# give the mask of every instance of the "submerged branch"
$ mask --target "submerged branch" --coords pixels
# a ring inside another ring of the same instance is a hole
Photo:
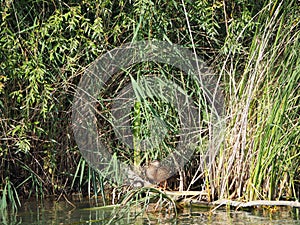
[[[259,200],[246,202],[242,202],[230,200],[218,200],[211,203],[214,205],[219,205],[215,208],[217,208],[224,205],[229,205],[238,208],[243,207],[241,208],[260,206],[282,206],[299,207],[300,209],[300,202],[294,201],[277,201]]]

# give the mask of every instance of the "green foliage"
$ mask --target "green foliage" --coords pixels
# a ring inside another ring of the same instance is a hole
[[[299,59],[298,61],[300,11],[296,1],[270,1],[263,4],[253,0],[205,1],[165,1],[159,0],[117,1],[99,0],[45,1],[36,0],[24,1],[1,0],[0,9],[0,163],[0,177],[1,209],[6,208],[8,200],[16,209],[19,194],[41,196],[77,192],[101,194],[105,202],[107,198],[103,190],[106,183],[104,179],[107,174],[100,176],[81,158],[72,134],[70,110],[76,86],[86,66],[107,51],[124,43],[147,39],[155,39],[167,41],[191,48],[195,48],[197,54],[212,62],[221,77],[226,97],[228,118],[226,141],[220,152],[213,173],[203,177],[197,175],[197,156],[192,163],[193,168],[186,168],[187,182],[196,177],[200,180],[206,178],[205,184],[211,192],[212,198],[223,197],[242,197],[246,199],[269,198],[294,198],[300,185],[299,156]],[[166,122],[174,137],[178,132],[179,123],[176,110],[166,103],[153,98],[135,105],[134,121],[135,138],[147,138],[150,122],[154,117]],[[195,104],[204,111],[200,115],[204,127],[208,127],[207,114],[207,105],[197,93],[198,89],[189,77],[167,66],[145,63],[131,68],[132,78],[138,82],[140,75],[155,74],[167,78],[172,77],[195,100]],[[108,124],[104,124],[104,137],[109,143],[114,140],[110,150],[123,160],[142,164],[154,158],[165,157],[175,144],[177,139],[169,139],[148,153],[140,153],[137,145],[134,153],[117,141]],[[130,79],[129,75],[122,72],[120,85],[126,84]],[[103,95],[101,101],[103,111],[111,109]],[[114,96],[118,91],[111,91],[108,96]]]
[[[2,196],[0,196],[0,214],[2,215],[8,209],[6,208],[11,208],[12,212],[15,212],[20,205],[20,201],[18,195],[18,194],[15,188],[7,176],[5,179],[4,187],[2,191]]]
[[[226,163],[217,170],[217,179],[211,182],[212,189],[218,192],[218,197],[242,197],[247,200],[266,199],[277,199],[281,198],[288,199],[297,198],[295,185],[298,181],[294,178],[298,176],[299,158],[299,140],[294,138],[299,134],[299,123],[297,119],[299,115],[299,63],[297,51],[299,47],[299,19],[289,14],[300,10],[292,3],[279,2],[274,5],[268,3],[257,17],[254,36],[251,44],[244,54],[233,47],[231,52],[224,64],[226,68],[222,72],[228,79],[229,115],[232,119],[227,129],[228,135],[223,155],[219,159],[220,164]],[[236,35],[243,38],[242,34]]]

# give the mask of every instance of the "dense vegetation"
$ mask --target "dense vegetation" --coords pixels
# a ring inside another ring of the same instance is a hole
[[[107,180],[97,174],[81,156],[74,140],[71,124],[71,109],[75,89],[86,67],[98,57],[110,50],[125,43],[154,39],[171,42],[192,49],[212,65],[221,80],[226,102],[226,129],[224,142],[209,173],[203,173],[196,183],[197,157],[185,168],[187,182],[194,182],[193,190],[205,188],[209,193],[209,200],[221,198],[239,198],[247,200],[262,199],[292,199],[299,198],[300,180],[300,123],[299,119],[300,113],[300,59],[299,54],[300,42],[300,6],[298,1],[267,1],[263,4],[253,0],[205,1],[163,1],[159,0],[117,1],[76,0],[68,1],[43,1],[39,0],[21,1],[1,0],[0,39],[0,192],[0,209],[6,208],[8,201],[16,208],[20,197],[38,196],[42,198],[48,195],[67,196],[74,192],[98,192],[105,187],[111,187]],[[111,147],[118,155],[130,161],[136,160],[130,152],[120,144],[114,143]],[[162,65],[148,64],[152,74],[166,73],[170,74],[179,72]],[[158,100],[154,105],[159,112],[167,112],[169,120],[177,123],[172,110]],[[143,74],[143,64],[130,68],[136,79]],[[153,150],[153,154],[142,155],[139,163],[143,164],[154,156],[159,158],[158,150]],[[128,74],[123,73],[120,79],[128,82]],[[110,128],[106,128],[107,140],[113,140],[113,136],[107,133]],[[141,105],[138,110],[146,114]],[[104,97],[110,97],[115,93],[109,93]]]

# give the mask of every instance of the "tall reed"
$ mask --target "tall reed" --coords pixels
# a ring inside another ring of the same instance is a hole
[[[296,197],[295,188],[295,177],[299,172],[299,119],[299,85],[300,75],[299,58],[297,53],[299,46],[299,21],[291,12],[299,10],[290,3],[278,2],[274,4],[270,2],[253,18],[256,22],[256,30],[249,48],[245,48],[246,52],[239,51],[238,44],[232,46],[220,72],[227,82],[227,118],[226,141],[224,147],[219,156],[215,170],[216,177],[209,181],[211,187],[217,190],[217,198],[241,198],[246,200],[267,199],[290,199]],[[234,41],[238,42],[243,38],[244,34],[240,32]],[[250,20],[248,26],[253,25]]]

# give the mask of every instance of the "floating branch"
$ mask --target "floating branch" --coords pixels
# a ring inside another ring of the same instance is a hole
[[[224,205],[228,205],[238,208],[243,207],[241,208],[260,206],[287,206],[300,208],[300,202],[294,201],[276,201],[260,200],[245,202],[241,202],[230,200],[218,200],[211,203],[214,205],[218,205],[215,209],[219,208],[219,207]]]

